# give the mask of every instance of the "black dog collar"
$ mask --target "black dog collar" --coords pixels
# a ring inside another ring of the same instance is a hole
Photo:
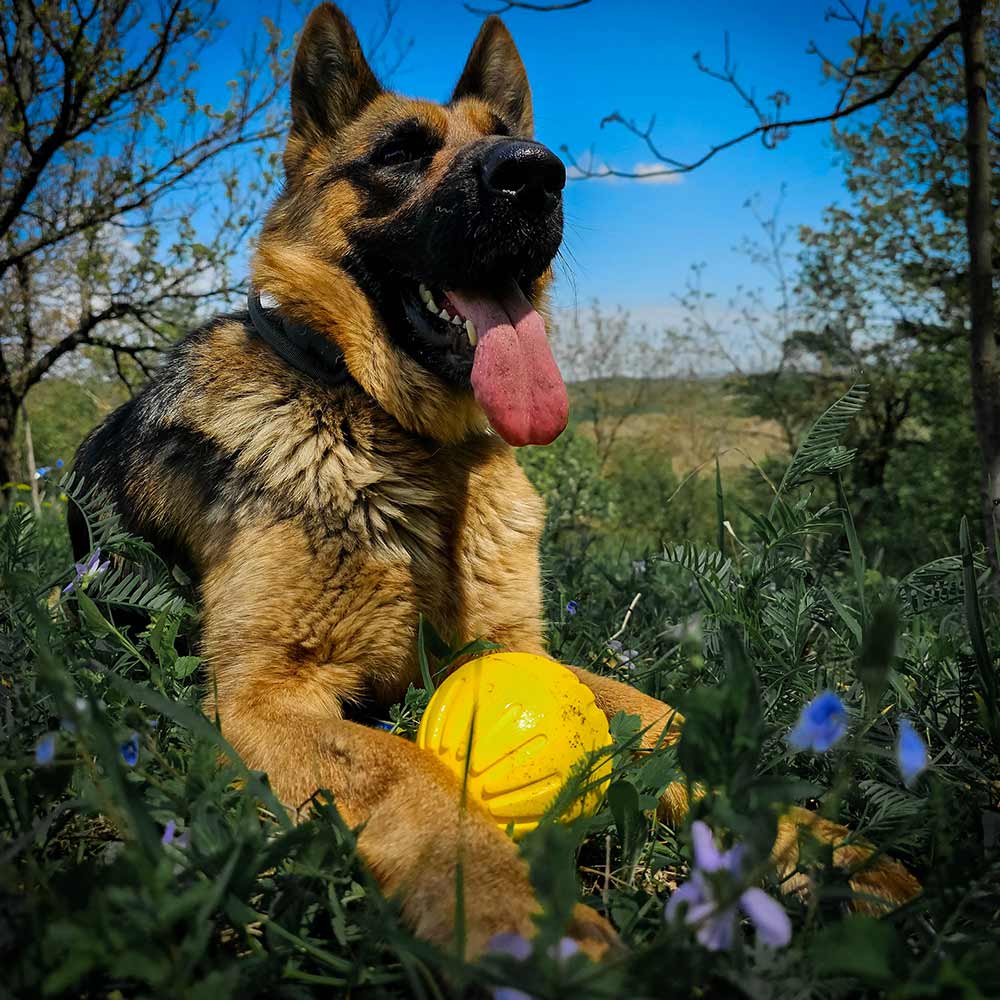
[[[256,333],[287,363],[297,370],[330,387],[343,385],[352,381],[343,353],[333,340],[303,324],[297,323],[282,316],[278,307],[267,308],[262,305],[259,293],[251,287],[247,300],[250,320]]]

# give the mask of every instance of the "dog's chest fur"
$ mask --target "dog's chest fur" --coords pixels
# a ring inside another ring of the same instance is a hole
[[[239,324],[227,324],[188,352],[179,391],[162,417],[180,427],[197,428],[219,456],[213,482],[196,490],[191,466],[171,461],[169,448],[161,451],[152,480],[164,500],[152,506],[153,515],[170,519],[156,529],[177,538],[193,558],[218,622],[207,621],[208,630],[250,641],[256,624],[241,619],[243,607],[274,607],[274,615],[260,641],[284,646],[292,661],[343,670],[337,696],[348,699],[374,695],[380,701],[396,698],[417,675],[415,641],[421,615],[447,639],[462,643],[484,636],[537,644],[540,605],[536,555],[544,507],[504,443],[491,435],[447,447],[404,430],[358,387],[324,391],[279,365],[264,345],[249,339]]]

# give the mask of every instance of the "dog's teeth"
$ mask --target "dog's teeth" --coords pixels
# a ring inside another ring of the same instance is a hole
[[[438,311],[433,301],[433,297],[428,297],[424,303],[427,310],[436,315]]]
[[[442,308],[439,313],[440,318],[446,322],[450,322],[451,317],[450,316],[446,309]]]
[[[462,320],[456,314],[451,320],[452,325],[458,326],[462,326]]]
[[[478,336],[473,322],[467,319],[465,322],[465,327],[467,335],[471,345],[475,347],[478,341]]]
[[[421,283],[418,288],[421,299],[427,304],[433,304],[433,296],[429,289]]]

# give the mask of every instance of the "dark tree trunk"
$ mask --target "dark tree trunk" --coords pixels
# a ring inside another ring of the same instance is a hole
[[[7,385],[0,384],[0,509],[6,509],[11,490],[4,488],[6,484],[20,479],[16,465],[16,449],[15,445],[16,417],[19,400]]]
[[[971,381],[976,431],[982,455],[984,496],[984,531],[991,562],[995,570],[1000,568],[994,539],[1000,524],[1000,347],[996,325],[993,280],[992,245],[993,230],[987,80],[986,50],[982,0],[959,0],[967,112],[966,142],[968,166],[968,197],[966,219],[969,259]]]

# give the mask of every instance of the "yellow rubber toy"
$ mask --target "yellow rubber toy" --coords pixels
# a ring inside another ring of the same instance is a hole
[[[480,800],[497,823],[518,839],[534,828],[583,757],[612,743],[606,718],[595,704],[593,693],[566,668],[542,656],[523,653],[495,653],[473,660],[459,668],[437,688],[424,714],[417,736],[417,745],[435,754],[463,781],[466,774],[466,757],[470,749],[466,788],[469,795]],[[589,789],[559,817],[563,822],[595,813],[609,781],[611,757],[603,754],[584,783]]]

